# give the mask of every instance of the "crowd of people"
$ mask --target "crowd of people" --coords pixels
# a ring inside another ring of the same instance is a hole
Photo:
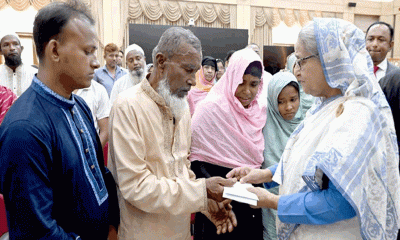
[[[33,32],[39,64],[38,68],[24,65],[21,59],[22,45],[17,34],[10,32],[0,32],[0,50],[6,62],[0,66],[0,192],[5,196],[9,239],[246,239],[399,239],[400,215],[399,139],[396,134],[400,132],[400,69],[388,61],[386,56],[393,46],[393,28],[385,22],[376,22],[364,33],[350,22],[333,18],[315,18],[300,30],[294,53],[287,58],[286,68],[273,75],[265,71],[259,47],[255,44],[228,52],[224,60],[202,55],[202,43],[191,31],[180,27],[171,27],[163,33],[151,56],[146,57],[142,48],[134,43],[122,51],[115,43],[107,44],[104,49],[105,66],[101,67],[96,57],[98,45],[95,24],[85,5],[77,1],[51,3],[38,11],[34,21]],[[224,187],[231,187],[238,182],[254,184],[246,190],[258,196],[257,207],[223,198]]]

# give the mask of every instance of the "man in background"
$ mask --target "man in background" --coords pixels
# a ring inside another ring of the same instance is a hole
[[[24,48],[21,44],[20,40],[18,36],[15,32],[0,32],[0,53],[4,56],[5,62],[4,64],[0,65],[0,85],[4,86],[11,90],[15,94],[19,97],[30,85],[32,81],[33,77],[37,72],[37,69],[31,66],[22,63],[21,54]]]
[[[117,65],[122,68],[123,68],[123,62],[124,52],[121,50],[119,50],[117,58]]]
[[[394,32],[393,28],[390,24],[383,22],[375,22],[368,27],[366,34],[366,47],[372,59],[374,66],[374,73],[378,81],[391,71],[396,71],[400,73],[400,69],[391,63],[387,59],[387,55],[392,49],[394,45],[393,36]]]
[[[131,87],[141,82],[147,76],[146,60],[143,49],[136,44],[132,44],[125,50],[126,56],[126,62],[128,69],[129,73],[123,76],[116,81],[111,92],[110,98],[111,106],[117,97],[118,94]]]
[[[94,80],[103,85],[106,89],[109,96],[110,96],[114,83],[121,77],[126,74],[126,70],[125,72],[121,67],[117,65],[117,58],[119,53],[119,49],[116,44],[112,43],[110,43],[105,46],[104,53],[104,58],[106,62],[106,64],[102,67],[96,70],[95,73]]]

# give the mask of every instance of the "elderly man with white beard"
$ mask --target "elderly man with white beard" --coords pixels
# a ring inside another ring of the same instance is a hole
[[[116,99],[118,94],[139,83],[146,78],[147,72],[146,63],[146,59],[144,55],[144,52],[142,48],[136,44],[131,44],[125,51],[126,64],[129,72],[129,74],[126,74],[119,79],[115,82],[111,92],[110,99],[110,103],[113,104]]]
[[[116,181],[117,185],[121,219],[118,233],[119,239],[190,239],[190,214],[201,211],[209,217],[217,227],[216,232],[221,233],[230,232],[237,223],[228,201],[222,198],[223,186],[233,186],[235,181],[217,177],[197,179],[191,170],[188,158],[190,153],[191,137],[190,114],[186,97],[189,90],[195,83],[195,74],[199,70],[202,57],[200,40],[190,31],[179,27],[173,27],[165,31],[153,52],[154,70],[148,80],[144,79],[138,84],[119,94],[114,103],[110,117],[110,145],[108,165]]]

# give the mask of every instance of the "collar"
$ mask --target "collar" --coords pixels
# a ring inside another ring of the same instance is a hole
[[[381,63],[377,65],[379,68],[378,72],[380,70],[384,70],[382,71],[386,72],[388,64],[388,61],[386,57]]]
[[[116,69],[116,74],[124,70],[121,69],[121,66],[120,68],[117,64]],[[101,69],[106,72],[109,73],[109,72],[107,68],[105,64]]]
[[[48,87],[35,76],[34,76],[31,87],[32,87],[35,92],[36,90],[36,92],[47,100],[55,105],[59,106],[66,109],[70,109],[75,105],[75,101],[73,93],[71,96],[71,100],[67,99],[56,93]]]
[[[19,72],[19,70],[20,72],[22,68],[23,70],[24,65],[22,62],[21,65],[16,68],[15,73]],[[7,71],[12,72],[14,71],[8,66],[4,63],[5,64],[2,64],[5,68]]]
[[[141,86],[140,86],[147,95],[155,102],[156,102],[158,105],[167,107],[166,106],[165,100],[156,92],[150,84],[146,77],[140,83]]]

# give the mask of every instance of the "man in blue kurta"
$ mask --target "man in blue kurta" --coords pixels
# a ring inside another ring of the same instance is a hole
[[[48,5],[40,10],[35,19],[33,33],[40,64],[38,74],[34,77],[32,84],[10,109],[0,128],[0,191],[5,198],[10,239],[107,239],[109,224],[109,195],[103,177],[105,171],[100,142],[93,124],[93,120],[89,109],[81,98],[71,94],[74,89],[89,87],[95,69],[99,67],[95,52],[97,44],[94,22],[82,4],[57,2]]]

